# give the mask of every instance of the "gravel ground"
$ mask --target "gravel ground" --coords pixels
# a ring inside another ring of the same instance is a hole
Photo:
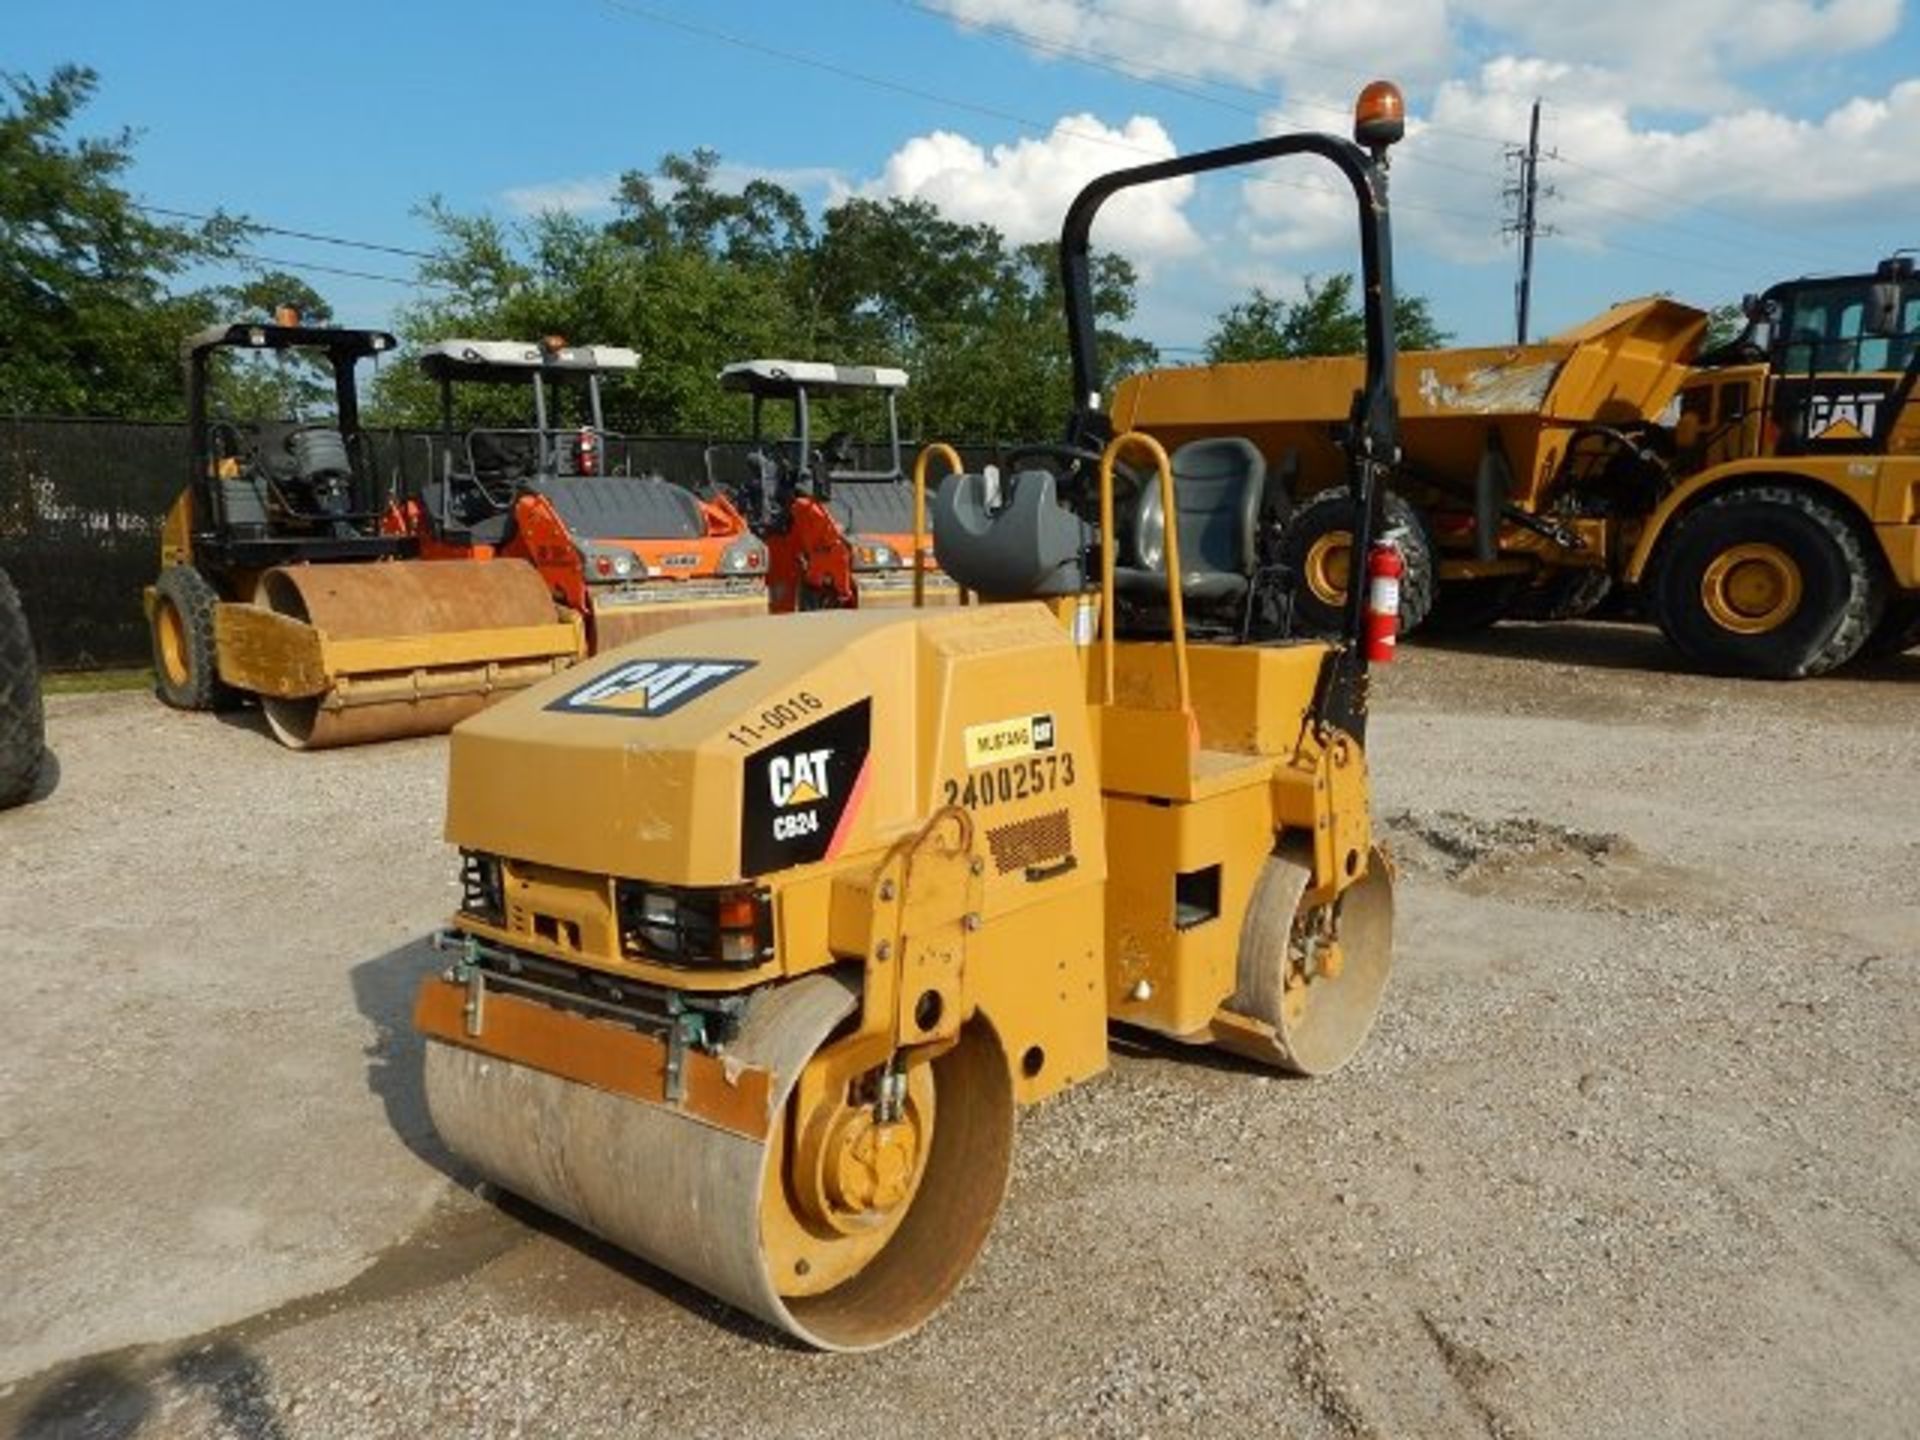
[[[411,981],[432,962],[417,939],[451,903],[449,856],[437,837],[443,742],[295,757],[248,728],[166,713],[142,695],[56,697],[49,708],[58,782],[41,802],[0,818],[0,969],[14,1003],[0,1063],[0,1436],[820,1435],[923,1434],[1418,1436],[1920,1434],[1920,947],[1920,655],[1834,679],[1777,687],[1672,674],[1656,638],[1625,626],[1505,627],[1468,649],[1415,648],[1382,680],[1372,748],[1378,809],[1401,867],[1397,977],[1362,1058],[1328,1081],[1290,1082],[1231,1061],[1120,1036],[1111,1074],[1023,1116],[1014,1186],[981,1266],[923,1334],[874,1358],[814,1356],[512,1201],[473,1192],[424,1125],[405,1013]]]

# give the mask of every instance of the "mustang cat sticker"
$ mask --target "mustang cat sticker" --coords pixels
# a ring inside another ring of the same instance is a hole
[[[753,661],[705,659],[653,658],[629,661],[571,691],[544,707],[550,711],[653,718],[668,714],[753,667]]]
[[[1052,750],[1054,745],[1054,722],[1051,713],[1041,713],[967,727],[964,732],[965,758],[969,769]]]
[[[744,792],[741,837],[741,873],[748,877],[829,858],[841,850],[868,784],[871,702],[864,699],[785,736],[743,760]]]

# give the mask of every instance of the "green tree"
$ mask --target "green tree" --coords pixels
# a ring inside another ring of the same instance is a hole
[[[1364,317],[1354,297],[1354,276],[1340,272],[1322,279],[1306,276],[1301,299],[1290,301],[1257,286],[1248,298],[1219,314],[1205,347],[1208,363],[1358,354],[1365,346]],[[1435,324],[1426,297],[1401,293],[1394,298],[1396,342],[1401,351],[1441,348],[1453,337]]]
[[[120,183],[133,155],[133,132],[76,138],[73,124],[96,90],[97,75],[84,67],[64,64],[41,81],[15,73],[0,74],[0,410],[152,417],[177,415],[181,403],[177,345],[182,335],[213,318],[216,297],[205,291],[175,293],[168,288],[190,265],[232,257],[246,227],[224,216],[196,226],[162,222],[137,207]]]
[[[923,200],[848,198],[814,222],[798,195],[772,182],[754,179],[734,194],[720,189],[720,158],[705,150],[665,157],[653,173],[628,172],[617,187],[615,216],[605,224],[553,212],[510,227],[485,216],[458,216],[434,201],[423,212],[439,234],[438,256],[422,273],[446,290],[404,312],[403,330],[416,344],[456,334],[532,338],[545,333],[634,346],[643,357],[639,374],[609,389],[610,422],[629,431],[738,433],[746,424],[747,405],[714,383],[723,364],[760,355],[900,365],[913,377],[902,406],[905,428],[922,436],[1025,439],[1057,432],[1069,401],[1061,299],[1051,246],[1012,247],[993,227],[950,221]],[[1096,258],[1096,309],[1107,332],[1103,354],[1115,374],[1153,361],[1151,348],[1116,331],[1132,314],[1135,273],[1119,256]],[[415,371],[400,366],[383,374],[377,397],[387,418],[427,421],[435,401]],[[817,424],[871,432],[873,415],[851,405],[826,405]]]
[[[231,349],[215,353],[210,371],[211,387],[210,402],[214,413],[237,418],[315,418],[330,413],[336,401],[331,366],[324,356],[302,351],[259,352]],[[217,305],[217,322],[236,322],[268,318],[282,305],[292,306],[308,325],[333,324],[333,308],[309,283],[286,272],[270,269],[240,284],[207,292],[207,298]]]

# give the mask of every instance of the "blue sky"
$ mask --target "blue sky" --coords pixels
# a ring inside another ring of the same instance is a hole
[[[844,192],[922,194],[963,219],[994,219],[1023,239],[1051,231],[1067,196],[1092,171],[1304,124],[1339,130],[1348,95],[1375,72],[1405,80],[1417,128],[1395,165],[1401,286],[1426,294],[1463,343],[1510,337],[1514,249],[1498,240],[1503,143],[1523,139],[1526,102],[1545,95],[1548,198],[1535,292],[1536,334],[1578,321],[1615,299],[1656,290],[1711,304],[1790,274],[1863,268],[1897,245],[1920,243],[1920,20],[1899,0],[1580,0],[573,0],[538,5],[174,3],[11,1],[0,67],[37,74],[66,59],[96,67],[102,83],[87,129],[131,125],[141,133],[133,185],[142,200],[192,211],[220,206],[270,224],[410,248],[431,243],[412,208],[435,192],[457,209],[513,213],[544,202],[594,210],[614,174],[702,144],[720,151],[735,172],[785,177],[817,204]],[[1096,238],[1131,253],[1146,269],[1138,331],[1169,347],[1198,344],[1215,312],[1257,282],[1281,289],[1349,264],[1346,215],[1297,170],[1253,180],[1217,178],[1121,212]],[[408,258],[268,235],[255,248],[277,259],[410,277]],[[410,294],[406,286],[312,272],[346,319],[378,323]]]

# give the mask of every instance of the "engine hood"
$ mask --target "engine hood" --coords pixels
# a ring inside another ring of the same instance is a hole
[[[1020,648],[1071,655],[1061,628],[1038,606],[987,611],[844,611],[718,621],[678,627],[613,651],[504,700],[457,727],[452,736],[446,838],[456,845],[566,869],[691,885],[723,884],[850,854],[911,827],[922,810],[930,756],[915,701],[921,675],[941,669],[943,656],[978,646],[983,628]]]

